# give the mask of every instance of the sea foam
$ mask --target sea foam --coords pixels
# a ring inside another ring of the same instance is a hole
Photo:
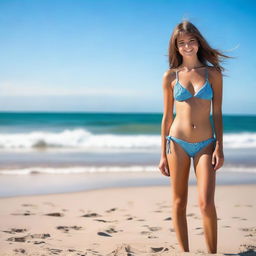
[[[111,150],[120,150],[124,149],[139,150],[159,150],[161,143],[161,139],[160,135],[148,135],[144,134],[130,135],[108,134],[94,134],[84,129],[74,129],[72,130],[66,129],[60,132],[50,132],[36,131],[24,133],[0,133],[0,148],[5,149],[47,149],[49,148],[54,149],[63,148],[98,151]],[[224,148],[252,148],[256,149],[256,133],[243,132],[241,133],[232,133],[224,134],[223,139]]]

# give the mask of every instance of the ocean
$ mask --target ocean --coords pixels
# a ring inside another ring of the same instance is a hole
[[[139,184],[161,184],[164,178],[158,170],[160,155],[161,137],[160,139],[162,114],[154,113],[43,113],[1,112],[0,120],[0,196],[19,195],[29,193],[59,192],[67,191],[67,188],[63,190],[64,185],[73,183],[71,191],[90,188],[96,188],[98,184],[103,185],[105,180],[115,176],[114,185],[118,185],[122,184],[121,178],[123,173],[129,174],[133,178],[131,183],[135,185],[142,173],[148,178],[147,183],[143,178]],[[254,183],[256,179],[256,116],[250,115],[223,115],[223,123],[224,133],[223,137],[225,164],[220,170],[225,177],[218,182],[225,184],[230,182],[249,183]],[[47,177],[57,181],[61,179],[64,183],[52,184],[53,189],[38,190],[39,185],[33,187],[34,180],[50,181]],[[9,185],[15,179],[25,183],[28,188],[20,187],[16,184],[16,188],[12,189]],[[90,177],[97,174],[97,180],[103,179],[101,183],[93,182]],[[229,175],[236,173],[237,180]],[[73,185],[74,177],[78,180]],[[82,183],[79,187],[77,182]],[[195,181],[195,176],[191,181]],[[110,181],[109,185],[113,185]]]

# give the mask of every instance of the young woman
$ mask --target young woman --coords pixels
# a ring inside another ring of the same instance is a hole
[[[216,172],[224,163],[223,146],[222,103],[222,72],[224,68],[220,66],[220,58],[230,58],[215,49],[211,48],[207,42],[195,26],[188,21],[184,21],[176,26],[172,34],[169,45],[169,63],[170,69],[164,73],[163,80],[164,110],[161,129],[162,141],[162,152],[159,167],[162,174],[171,177],[172,186],[172,215],[173,223],[179,245],[184,252],[189,252],[189,247],[186,214],[188,187],[188,182],[191,157],[193,158],[193,163],[196,176],[199,196],[199,204],[203,220],[204,232],[209,253],[217,253],[217,217],[214,200]],[[211,124],[210,120],[211,104],[212,102],[212,113],[214,124],[214,130]],[[177,115],[173,118],[174,102]]]

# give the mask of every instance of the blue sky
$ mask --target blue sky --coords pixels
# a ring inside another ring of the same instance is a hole
[[[223,114],[256,114],[256,86],[252,74],[255,73],[256,61],[255,45],[256,5],[255,1],[222,0],[212,1],[199,0],[195,1],[139,0],[60,0],[17,0],[0,0],[0,51],[1,55],[0,68],[0,111],[61,111],[146,112],[162,112],[163,107],[162,86],[162,75],[168,69],[167,54],[169,39],[173,29],[182,19],[188,19],[197,26],[212,47],[219,49],[236,58],[228,60],[224,65],[227,69],[224,79],[223,104]]]

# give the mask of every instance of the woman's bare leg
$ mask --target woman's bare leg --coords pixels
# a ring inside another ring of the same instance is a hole
[[[216,174],[211,163],[211,160],[214,147],[212,143],[211,143],[201,151],[194,157],[194,166],[196,173],[198,190],[199,198],[199,204],[201,212],[203,218],[203,222],[204,230],[208,253],[217,253],[217,216],[214,199],[216,179]]]
[[[174,229],[176,233],[177,239],[182,251],[185,252],[189,252],[189,246],[187,225],[186,214],[187,201],[188,191],[188,183],[190,164],[190,159],[181,147],[175,142],[171,141],[171,154],[167,154],[167,157],[170,174],[170,180],[172,191],[172,216]]]

